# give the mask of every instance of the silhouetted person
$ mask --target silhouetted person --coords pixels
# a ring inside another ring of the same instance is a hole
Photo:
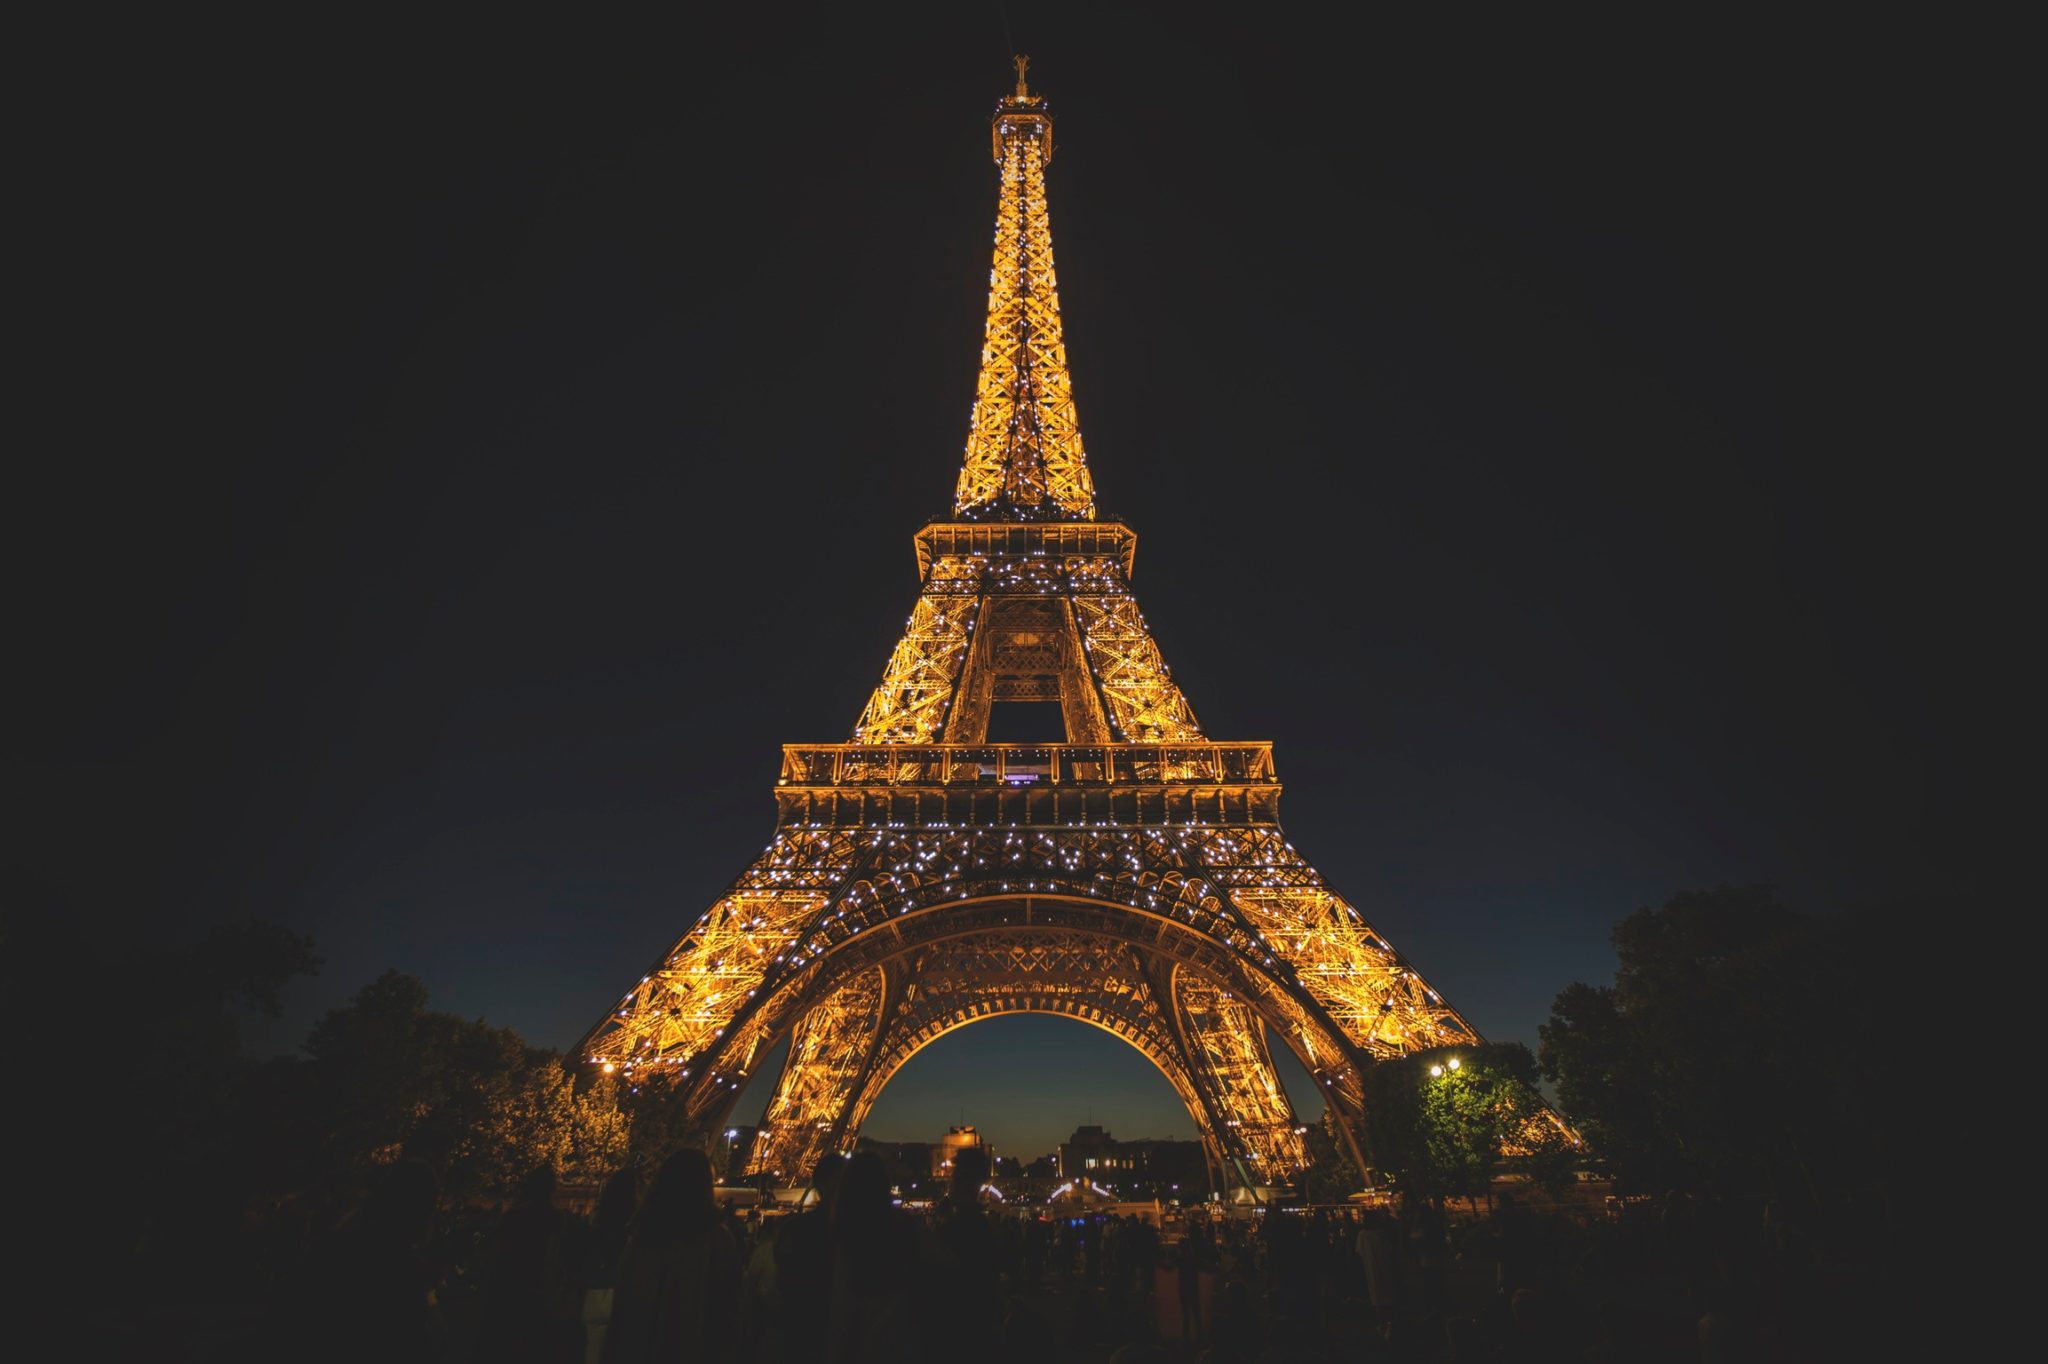
[[[425,1255],[438,1200],[438,1183],[430,1166],[415,1158],[373,1168],[363,1199],[326,1238],[314,1246],[284,1308],[284,1337],[279,1357],[330,1364],[358,1364],[364,1360],[405,1364],[446,1360],[450,1345],[436,1299],[436,1278]]]
[[[1025,1291],[1035,1294],[1040,1288],[1055,1229],[1044,1217],[1034,1217],[1024,1226],[1022,1253]]]
[[[1183,1339],[1192,1346],[1204,1338],[1201,1297],[1203,1273],[1210,1269],[1213,1259],[1213,1243],[1207,1221],[1197,1220],[1188,1227],[1180,1243],[1176,1268],[1180,1321]]]
[[[1272,1284],[1271,1305],[1276,1321],[1287,1325],[1291,1333],[1297,1334],[1306,1328],[1315,1311],[1315,1268],[1312,1257],[1311,1230],[1300,1218],[1269,1211],[1263,1220],[1262,1232],[1269,1235],[1269,1277]]]
[[[990,1170],[986,1152],[970,1147],[956,1153],[951,1188],[933,1228],[937,1261],[931,1269],[932,1309],[930,1319],[934,1357],[977,1358],[988,1350],[1002,1304],[997,1226],[981,1204],[981,1191]]]
[[[1139,1217],[1130,1228],[1131,1257],[1138,1294],[1148,1298],[1154,1294],[1159,1254],[1159,1242],[1158,1229],[1149,1221]]]
[[[744,1210],[736,1206],[726,1206],[721,1211],[721,1218],[736,1248],[743,1273],[754,1246],[754,1232],[744,1214]]]
[[[750,1361],[769,1359],[773,1324],[778,1307],[776,1252],[777,1235],[784,1219],[762,1218],[742,1268],[740,1297],[739,1358]]]
[[[1402,1242],[1392,1214],[1380,1209],[1368,1209],[1358,1233],[1355,1245],[1363,1267],[1366,1289],[1366,1299],[1381,1337],[1385,1338],[1402,1304],[1401,1284]]]
[[[1533,1241],[1534,1230],[1527,1215],[1520,1209],[1512,1193],[1503,1191],[1499,1196],[1496,1207],[1490,1218],[1497,1258],[1497,1289],[1510,1300],[1519,1288],[1533,1287],[1535,1245]]]
[[[639,1184],[637,1171],[629,1164],[614,1172],[603,1185],[591,1217],[582,1270],[582,1322],[584,1330],[586,1364],[597,1364],[601,1357],[603,1339],[610,1320],[620,1260],[638,1204]]]
[[[840,1178],[832,1222],[831,1324],[827,1358],[834,1364],[904,1364],[919,1357],[921,1344],[916,1315],[920,1302],[913,1296],[920,1267],[918,1229],[893,1203],[882,1158],[868,1150],[850,1156]]]
[[[819,1160],[811,1173],[811,1188],[818,1201],[786,1220],[774,1239],[773,1311],[766,1317],[761,1353],[775,1364],[809,1364],[826,1358],[831,1287],[831,1228],[845,1156],[830,1153]]]
[[[1005,1215],[996,1217],[999,1263],[1003,1278],[1013,1288],[1022,1283],[1025,1234],[1024,1223],[1015,1217]]]
[[[539,1165],[527,1175],[512,1206],[503,1215],[488,1242],[476,1328],[469,1356],[476,1364],[581,1364],[584,1350],[580,1277],[573,1263],[568,1218],[553,1205],[558,1180],[552,1165]]]
[[[669,1364],[673,1361],[724,1360],[730,1355],[736,1336],[739,1253],[713,1199],[711,1164],[702,1150],[686,1147],[669,1156],[658,1171],[631,1228],[619,1265],[611,1318],[601,1353],[603,1364]]]
[[[1412,1272],[1413,1290],[1405,1305],[1407,1312],[1432,1329],[1439,1327],[1447,1310],[1449,1273],[1453,1255],[1447,1222],[1442,1209],[1427,1199],[1404,1199],[1400,1216],[1404,1224],[1405,1262]]]

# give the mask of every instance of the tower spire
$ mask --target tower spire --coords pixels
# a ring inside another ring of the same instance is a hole
[[[1052,152],[1052,123],[1043,97],[1030,94],[1027,83],[1028,56],[1018,55],[1016,91],[999,102],[992,124],[992,148],[1000,173],[1000,191],[984,345],[963,467],[956,488],[955,515],[965,520],[1093,520],[1096,509],[1064,349],[1043,172]]]

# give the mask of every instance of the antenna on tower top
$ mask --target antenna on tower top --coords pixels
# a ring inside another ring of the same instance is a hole
[[[1029,98],[1029,93],[1026,82],[1026,73],[1030,58],[1026,55],[1019,54],[1013,56],[1013,62],[1017,72],[1017,84],[1015,94],[1017,98]]]

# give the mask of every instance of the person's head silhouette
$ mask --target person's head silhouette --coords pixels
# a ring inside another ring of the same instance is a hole
[[[615,1260],[623,1245],[624,1237],[638,1206],[638,1176],[633,1166],[629,1164],[621,1167],[607,1179],[599,1195],[591,1221],[599,1256],[608,1264]]]
[[[986,1153],[981,1147],[966,1147],[957,1152],[954,1158],[950,1196],[956,1205],[965,1208],[978,1207],[980,1191],[988,1181],[990,1163]]]
[[[879,1222],[890,1208],[890,1196],[885,1163],[873,1151],[860,1151],[847,1158],[837,1184],[836,1201],[842,1221],[859,1223],[864,1226]]]
[[[701,1149],[686,1146],[669,1155],[658,1170],[635,1224],[635,1237],[652,1242],[674,1241],[694,1236],[716,1222],[718,1212],[712,1192],[712,1173],[709,1159]]]
[[[835,1201],[840,1178],[846,1165],[847,1157],[840,1153],[827,1153],[817,1161],[811,1173],[811,1187],[814,1192],[818,1209],[829,1213]]]

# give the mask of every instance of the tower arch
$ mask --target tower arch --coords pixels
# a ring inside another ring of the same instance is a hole
[[[1043,893],[946,903],[902,918],[881,935],[849,936],[801,987],[765,1006],[761,1024],[766,1053],[786,1034],[791,1047],[763,1115],[747,1172],[775,1179],[798,1179],[827,1151],[850,1149],[875,1102],[903,1065],[937,1038],[981,1020],[1016,1012],[1068,1017],[1116,1036],[1152,1062],[1188,1109],[1213,1170],[1224,1182],[1283,1183],[1299,1171],[1305,1156],[1296,1115],[1274,1068],[1267,1040],[1268,1017],[1257,1002],[1275,987],[1250,985],[1238,965],[1169,921],[1113,902]],[[724,1121],[735,1086],[724,1109],[705,1117],[713,1126]]]

